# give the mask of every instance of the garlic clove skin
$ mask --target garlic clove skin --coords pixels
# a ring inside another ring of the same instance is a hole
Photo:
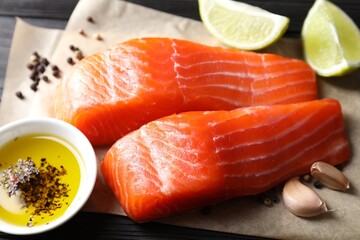
[[[331,189],[336,190],[344,191],[350,188],[350,184],[348,178],[339,170],[335,167],[327,163],[323,162],[315,162],[311,167],[311,175],[315,178],[323,185]]]
[[[299,177],[294,177],[286,182],[284,186],[282,195],[283,197],[283,201],[288,210],[295,215],[301,217],[312,217],[317,216],[329,211],[325,203],[315,191],[300,182]]]

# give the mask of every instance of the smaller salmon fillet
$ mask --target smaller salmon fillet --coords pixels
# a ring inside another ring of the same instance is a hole
[[[292,177],[309,172],[313,162],[322,161],[335,165],[345,162],[350,158],[350,149],[348,140],[344,130],[344,121],[340,105],[333,98],[294,104],[249,107],[228,111],[189,112],[166,117],[149,123],[119,140],[109,149],[101,165],[101,172],[127,215],[135,221],[143,222],[166,217],[189,210],[198,208],[236,197],[261,193],[279,184]]]
[[[184,40],[164,38],[144,38],[130,40],[115,46],[105,51],[97,53],[83,59],[73,67],[60,84],[56,91],[54,111],[57,117],[72,124],[82,131],[88,138],[93,145],[101,145],[112,144],[121,137],[146,123],[171,114],[187,111],[203,110],[229,110],[240,107],[269,104],[279,104],[313,100],[317,99],[317,89],[315,73],[304,61],[284,57],[272,54],[262,54],[218,47],[212,47]]]

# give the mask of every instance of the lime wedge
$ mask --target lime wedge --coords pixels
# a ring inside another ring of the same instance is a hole
[[[302,37],[304,48],[305,59],[314,70],[321,76],[339,76],[344,75],[360,67],[360,32],[357,26],[348,15],[337,6],[326,0],[316,0],[314,4],[309,11],[305,19],[302,30]]]
[[[224,44],[235,48],[247,50],[256,50],[261,49],[273,43],[282,36],[287,29],[289,23],[289,19],[283,16],[274,14],[260,8],[247,4],[230,0],[198,0],[201,19],[207,29],[210,33]]]

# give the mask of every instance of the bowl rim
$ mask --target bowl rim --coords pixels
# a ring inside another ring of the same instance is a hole
[[[26,118],[15,120],[5,124],[0,127],[0,135],[7,132],[12,131],[20,127],[43,126],[45,125],[60,128],[68,134],[72,135],[77,139],[81,139],[81,144],[76,146],[73,142],[60,134],[55,133],[50,130],[46,131],[32,130],[28,130],[27,133],[18,133],[23,135],[35,133],[52,135],[59,138],[68,143],[75,149],[81,157],[81,159],[77,158],[80,169],[81,178],[79,188],[74,198],[65,213],[49,223],[31,227],[14,225],[0,219],[0,231],[8,234],[19,235],[30,235],[45,232],[53,229],[63,224],[69,220],[80,211],[90,197],[94,189],[97,177],[97,159],[94,148],[86,136],[76,127],[62,120],[50,117],[30,117]],[[6,136],[3,142],[4,143],[10,142],[11,138]],[[86,162],[83,158],[87,155]],[[86,181],[82,180],[85,175]],[[82,196],[78,196],[80,192]]]

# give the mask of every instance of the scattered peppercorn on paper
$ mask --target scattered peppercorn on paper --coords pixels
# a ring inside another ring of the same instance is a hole
[[[109,47],[113,44],[137,37],[168,37],[186,39],[210,45],[220,45],[220,43],[209,34],[201,22],[172,15],[126,2],[113,0],[81,0],[75,9],[65,30],[47,29],[30,25],[18,18],[14,32],[0,108],[0,125],[21,118],[35,116],[52,116],[51,108],[56,84],[71,66],[86,56]],[[325,189],[314,189],[333,211],[318,217],[310,219],[296,217],[286,209],[281,198],[281,185],[278,194],[280,202],[272,204],[261,203],[254,197],[245,197],[228,201],[202,210],[190,212],[159,221],[165,223],[182,226],[277,239],[356,239],[360,234],[360,191],[360,148],[358,144],[360,140],[360,70],[344,77],[330,78],[318,77],[320,98],[327,97],[338,99],[341,103],[345,118],[348,135],[352,146],[352,156],[343,171],[350,180],[350,190],[342,192]],[[92,195],[82,211],[98,212],[125,215],[115,198],[107,186],[99,171],[97,182]],[[289,39],[283,38],[263,51],[285,56],[303,59],[300,39]],[[39,70],[31,70],[29,65],[33,60],[35,50],[40,57],[48,60],[48,66],[39,67]],[[99,165],[107,149],[96,148]],[[31,74],[38,80],[29,79]]]

